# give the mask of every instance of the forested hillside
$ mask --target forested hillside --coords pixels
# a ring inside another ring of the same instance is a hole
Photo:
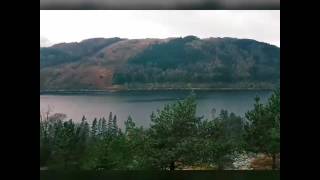
[[[280,80],[280,48],[275,46],[249,39],[223,38],[211,38],[203,39],[193,36],[186,37],[161,39],[128,39],[112,38],[108,39],[100,38],[90,39],[77,43],[65,43],[53,45],[52,47],[40,48],[40,90],[110,90],[143,89],[207,88],[264,88],[271,89],[278,85]]]

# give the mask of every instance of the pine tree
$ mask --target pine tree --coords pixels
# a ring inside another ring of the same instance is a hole
[[[125,134],[128,135],[131,130],[135,128],[135,123],[134,123],[132,118],[129,114],[127,121],[125,121]]]
[[[241,117],[237,116],[233,113],[230,113],[226,110],[221,110],[219,116],[211,121],[205,123],[207,124],[202,128],[203,132],[202,137],[207,137],[201,141],[204,143],[200,144],[200,153],[199,157],[201,158],[203,162],[211,164],[216,164],[219,170],[224,169],[227,165],[231,165],[233,161],[233,156],[238,150],[241,146],[243,131],[243,123]]]
[[[271,121],[273,121],[273,126],[270,130],[271,144],[270,142],[269,150],[270,150],[273,162],[273,164],[272,168],[274,169],[278,168],[276,166],[277,154],[281,153],[280,152],[280,89],[276,89],[278,90],[275,90],[269,99],[267,104],[266,106],[267,110],[271,112],[272,116]]]
[[[79,129],[79,140],[83,145],[84,147],[86,142],[87,142],[90,132],[90,128],[85,116],[83,116]]]
[[[192,162],[195,158],[195,154],[192,149],[193,145],[197,140],[197,136],[198,126],[200,125],[201,119],[196,116],[196,108],[195,97],[192,95],[183,101],[179,101],[173,104],[167,105],[162,110],[158,110],[156,114],[153,113],[151,116],[152,123],[149,131],[150,143],[151,146],[146,150],[148,150],[147,154],[153,162],[151,163],[159,168],[166,169],[175,170],[177,161],[187,164]]]
[[[103,137],[106,135],[107,131],[107,122],[105,118],[103,116],[101,124],[101,132]]]
[[[109,114],[108,125],[107,123],[108,134],[111,135],[112,133],[112,127],[113,119],[112,112],[110,112]]]
[[[117,116],[115,114],[112,121],[112,129],[111,127],[112,134],[113,136],[117,136],[118,132],[117,120]]]
[[[102,118],[99,118],[98,123],[97,127],[98,126],[97,134],[100,139],[102,135]]]
[[[86,117],[83,115],[81,122],[82,123],[84,123],[86,121]]]
[[[264,153],[272,157],[273,161],[272,168],[275,169],[276,167],[276,155],[280,153],[280,90],[276,90],[273,94],[268,100],[268,103],[265,105],[260,103],[260,98],[256,97],[255,100],[254,109],[246,113],[246,117],[248,121],[245,125],[245,136],[246,147],[248,151],[259,153]]]
[[[91,131],[91,135],[94,139],[96,136],[98,131],[98,127],[96,126],[98,126],[97,122],[98,124],[97,119],[98,118],[94,118],[93,123],[92,121]]]
[[[46,166],[47,164],[47,162],[50,157],[51,152],[50,143],[50,139],[48,135],[48,122],[41,117],[43,116],[40,116],[40,167],[42,166]]]
[[[87,117],[83,116],[80,124],[78,128],[77,127],[77,131],[76,134],[82,138],[87,137],[87,133],[90,131],[87,131],[86,127],[87,121],[86,123],[86,118]]]

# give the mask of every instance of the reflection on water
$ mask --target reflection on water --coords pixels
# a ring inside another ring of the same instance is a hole
[[[119,125],[123,128],[123,123],[130,114],[138,125],[148,126],[150,122],[150,114],[160,108],[163,108],[164,105],[179,100],[183,99],[191,93],[187,91],[159,91],[155,92],[149,91],[139,91],[135,92],[124,92],[114,93],[74,95],[40,95],[40,111],[46,111],[50,107],[54,113],[57,112],[67,114],[67,117],[79,122],[84,114],[90,122],[96,117],[108,117],[110,111],[116,114],[118,118]],[[212,108],[216,109],[217,114],[222,109],[226,109],[242,116],[253,106],[255,96],[261,97],[262,102],[265,102],[270,95],[271,91],[202,91],[196,92],[197,102],[197,114],[200,116],[204,115],[205,118],[211,118],[212,114]]]

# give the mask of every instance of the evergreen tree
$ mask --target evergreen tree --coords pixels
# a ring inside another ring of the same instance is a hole
[[[112,121],[112,125],[111,130],[113,136],[117,136],[118,132],[117,120],[117,116],[115,114]]]
[[[280,90],[276,90],[271,96],[266,104],[261,104],[259,97],[255,98],[254,108],[247,112],[244,119],[223,109],[218,116],[208,120],[196,116],[196,104],[194,94],[182,101],[167,105],[150,116],[151,124],[150,128],[137,127],[131,116],[125,121],[125,128],[123,134],[117,124],[117,116],[110,112],[108,121],[103,117],[98,121],[96,117],[90,126],[84,115],[79,123],[75,123],[71,120],[64,121],[66,116],[62,114],[40,118],[40,166],[52,169],[123,170],[132,170],[151,169],[176,170],[179,166],[194,165],[215,165],[220,169],[226,169],[233,161],[235,153],[243,151],[268,154],[273,160],[273,168],[277,168],[276,161],[280,154]]]
[[[124,125],[125,123],[125,133],[127,136],[130,132],[131,131],[135,128],[135,123],[134,123],[132,118],[129,114],[127,121],[125,121]]]
[[[91,132],[91,136],[94,138],[96,138],[96,136],[98,132],[98,126],[97,122],[98,124],[97,118],[94,118],[93,123],[92,121]]]
[[[79,127],[77,129],[77,134],[81,139],[81,141],[86,141],[88,136],[89,136],[90,130],[89,126],[86,120],[86,118],[87,117],[83,116]]]
[[[111,135],[112,134],[112,130],[113,118],[112,112],[110,112],[109,114],[108,125],[107,123],[108,134]]]
[[[40,118],[41,119],[40,122],[40,167],[48,165],[47,164],[47,162],[50,157],[51,152],[50,141],[48,134],[48,122]]]
[[[98,127],[97,135],[100,139],[102,135],[102,118],[99,118],[97,127]]]
[[[241,117],[237,116],[233,113],[230,113],[226,110],[221,110],[219,116],[211,121],[206,121],[203,123],[201,136],[205,138],[200,140],[199,157],[201,158],[201,162],[212,164],[215,164],[220,170],[230,166],[233,161],[234,156],[233,156],[235,152],[239,151],[242,145],[243,127],[243,122]]]
[[[246,113],[246,117],[248,121],[245,126],[245,131],[246,131],[245,135],[246,145],[247,150],[258,153],[264,153],[272,157],[273,161],[272,168],[275,169],[276,167],[276,155],[280,153],[280,90],[276,90],[273,94],[268,100],[268,104],[264,105],[260,103],[260,98],[256,96],[255,100],[254,109]]]
[[[73,151],[74,156],[76,156],[76,162],[79,169],[81,167],[84,162],[83,163],[83,159],[85,156],[86,151],[87,153],[89,140],[90,134],[90,127],[87,121],[85,116],[84,115],[79,126],[78,124],[77,128],[76,133],[74,138],[76,138],[76,146],[74,150]]]
[[[151,117],[152,124],[149,131],[151,143],[150,149],[148,154],[152,160],[154,165],[155,166],[162,169],[166,169],[175,170],[177,161],[188,164],[191,158],[192,160],[194,155],[191,148],[193,143],[197,141],[197,129],[202,119],[196,117],[196,107],[195,98],[193,95],[184,100],[170,105],[166,105],[163,110],[158,110],[156,114],[152,114]]]
[[[108,129],[107,128],[107,122],[105,118],[103,116],[101,124],[101,131],[102,137],[105,137]]]

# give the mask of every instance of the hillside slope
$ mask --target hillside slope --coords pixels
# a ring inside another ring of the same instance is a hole
[[[280,80],[280,48],[275,46],[249,39],[223,38],[211,38],[203,39],[193,36],[189,36],[182,38],[152,39],[132,39],[108,38],[110,39],[98,38],[85,40],[78,43],[64,43],[58,44],[45,48],[40,48],[40,90],[102,90],[151,89],[200,88],[272,88],[278,85]]]

